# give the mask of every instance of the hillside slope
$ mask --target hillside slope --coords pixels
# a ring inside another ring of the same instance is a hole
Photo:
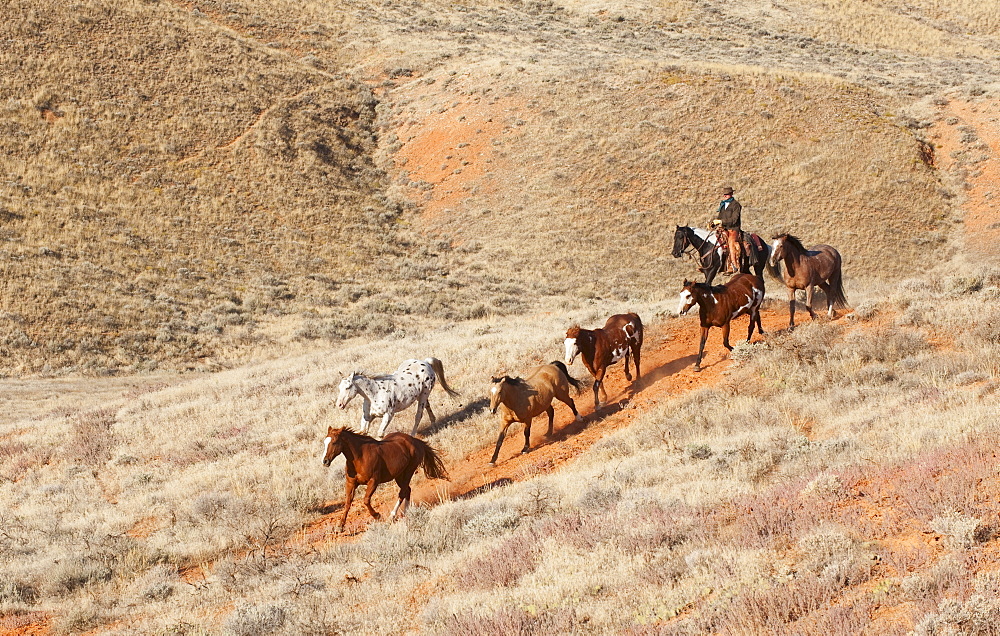
[[[680,1],[638,4],[626,11],[602,2],[516,2],[312,3],[254,0],[218,2],[77,2],[71,12],[53,12],[31,0],[16,0],[0,10],[3,110],[0,168],[0,281],[0,370],[8,374],[114,374],[154,369],[217,369],[362,333],[389,334],[412,326],[566,306],[581,297],[651,299],[688,268],[667,255],[673,225],[705,223],[720,184],[733,183],[746,207],[746,226],[763,232],[791,230],[809,241],[848,245],[848,276],[899,276],[935,263],[952,227],[951,186],[940,179],[922,135],[929,119],[905,115],[913,102],[951,91],[983,95],[996,75],[996,12],[970,2],[943,13],[936,3],[785,3],[766,9],[753,2]],[[882,262],[886,236],[899,257]]]

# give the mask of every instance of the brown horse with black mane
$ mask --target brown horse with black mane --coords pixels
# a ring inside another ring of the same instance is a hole
[[[721,327],[723,331],[723,344],[727,349],[732,350],[729,340],[731,320],[747,313],[750,319],[747,341],[748,343],[756,326],[761,335],[763,332],[759,310],[764,297],[764,289],[762,281],[757,277],[750,274],[741,273],[736,275],[726,285],[714,286],[685,280],[680,295],[678,313],[683,316],[697,303],[700,308],[701,337],[697,359],[694,366],[696,371],[700,371],[705,344],[711,327]]]
[[[389,518],[395,519],[398,511],[403,516],[409,504],[411,492],[409,484],[416,470],[422,466],[426,476],[431,479],[449,479],[441,459],[429,445],[421,440],[401,432],[391,433],[380,441],[344,428],[334,429],[329,426],[325,444],[323,464],[328,467],[336,456],[343,453],[346,459],[345,476],[346,481],[344,513],[337,530],[343,531],[358,482],[366,485],[364,504],[373,518],[377,520],[381,517],[371,506],[371,498],[379,484],[395,480],[400,489],[398,500]]]
[[[568,405],[574,414],[578,422],[581,418],[567,388],[571,385],[579,392],[581,388],[580,382],[570,376],[564,364],[556,360],[550,364],[537,366],[529,370],[526,379],[505,376],[492,378],[493,385],[490,392],[490,407],[493,414],[502,406],[502,423],[494,452],[489,465],[495,465],[507,429],[514,421],[525,423],[523,455],[529,451],[531,423],[534,417],[545,411],[549,416],[547,436],[553,434],[554,414],[552,399],[557,399]]]
[[[847,301],[842,284],[842,258],[838,251],[831,246],[823,244],[815,245],[807,250],[796,236],[785,234],[775,235],[771,256],[768,262],[769,269],[774,276],[783,280],[788,289],[789,307],[789,329],[794,329],[795,291],[803,288],[806,292],[806,305],[811,319],[816,319],[812,306],[813,286],[818,286],[826,293],[828,308],[828,317],[832,319],[835,315],[834,309],[847,308]],[[779,266],[779,262],[784,264],[784,271]]]
[[[612,315],[603,328],[594,330],[583,329],[578,326],[573,326],[566,332],[565,345],[565,362],[570,365],[579,353],[585,365],[595,379],[593,386],[595,410],[600,407],[598,392],[600,390],[606,402],[608,398],[603,382],[607,368],[624,358],[624,372],[627,380],[631,381],[632,377],[629,371],[629,356],[634,357],[636,378],[640,378],[640,355],[643,338],[643,327],[639,316],[634,313]]]

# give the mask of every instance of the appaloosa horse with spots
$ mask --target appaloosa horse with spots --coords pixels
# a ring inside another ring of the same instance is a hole
[[[401,432],[391,433],[382,441],[343,428],[335,429],[328,427],[323,458],[324,466],[329,467],[333,459],[342,453],[346,458],[345,475],[345,501],[343,515],[337,530],[343,531],[353,499],[355,489],[359,483],[366,485],[364,504],[373,518],[377,520],[381,517],[371,505],[371,499],[378,485],[394,480],[400,488],[397,502],[390,516],[391,521],[395,519],[398,513],[403,517],[410,502],[411,490],[409,484],[416,470],[422,466],[425,474],[429,479],[449,479],[442,461],[433,448],[423,441]]]
[[[640,378],[640,353],[643,340],[643,327],[639,316],[634,313],[612,315],[603,328],[594,330],[583,329],[578,326],[573,326],[567,331],[564,343],[566,364],[571,364],[577,355],[580,355],[586,367],[595,378],[593,386],[595,409],[600,408],[599,389],[607,402],[607,393],[603,383],[607,368],[624,358],[624,372],[627,380],[631,381],[632,377],[629,371],[629,357],[634,357],[636,378]]]
[[[726,285],[716,286],[685,280],[680,295],[679,314],[684,315],[697,303],[700,308],[701,337],[697,359],[694,366],[696,371],[700,371],[706,341],[711,327],[721,327],[723,331],[723,344],[727,349],[732,350],[729,339],[731,321],[736,317],[747,314],[750,318],[747,342],[749,342],[755,326],[761,335],[763,332],[759,310],[764,297],[764,290],[762,280],[754,275],[741,273],[736,275]]]
[[[537,366],[529,370],[527,377],[523,379],[506,376],[492,378],[493,385],[490,392],[490,411],[495,414],[498,408],[502,407],[502,423],[495,449],[489,465],[495,465],[507,429],[514,421],[524,423],[524,446],[521,454],[529,452],[531,423],[534,417],[545,411],[549,416],[547,436],[552,436],[554,420],[553,398],[558,399],[570,407],[577,421],[581,419],[568,389],[570,384],[579,392],[581,388],[580,382],[570,376],[564,364],[556,360],[550,364]]]
[[[361,393],[363,400],[361,425],[363,433],[367,435],[372,419],[381,417],[382,421],[376,437],[382,439],[394,414],[417,402],[416,416],[411,434],[415,436],[425,408],[433,425],[436,420],[428,400],[437,379],[442,387],[450,396],[458,395],[447,385],[441,361],[435,358],[423,360],[412,359],[404,361],[393,374],[370,377],[357,371],[340,382],[337,404],[343,410],[357,393]]]
[[[832,319],[835,315],[834,309],[847,308],[847,301],[842,284],[842,257],[836,249],[826,244],[815,245],[807,250],[796,236],[786,234],[774,236],[771,256],[768,262],[769,269],[774,276],[783,280],[788,289],[789,307],[789,329],[794,329],[795,291],[803,288],[806,292],[806,306],[811,319],[816,319],[812,306],[813,286],[818,286],[826,293],[828,308],[828,317]],[[784,264],[784,271],[778,264]]]

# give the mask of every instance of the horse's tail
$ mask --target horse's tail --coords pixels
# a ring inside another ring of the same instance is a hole
[[[418,439],[414,439],[414,443],[422,446],[424,451],[422,463],[422,467],[427,478],[432,479],[450,479],[441,458],[437,453],[429,444]]]
[[[436,376],[440,380],[440,385],[450,396],[458,396],[459,394],[450,387],[447,383],[444,372],[442,363],[439,359],[431,357],[426,359],[426,360],[431,366]]]
[[[838,258],[837,266],[829,279],[829,285],[828,300],[834,309],[844,309],[848,308],[848,302],[845,293],[843,289],[841,264]]]
[[[578,394],[582,389],[582,383],[571,376],[570,375],[567,368],[563,362],[557,360],[549,363],[559,368],[560,372],[564,375],[568,382],[570,384],[575,388]]]

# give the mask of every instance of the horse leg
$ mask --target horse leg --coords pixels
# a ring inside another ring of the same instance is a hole
[[[749,343],[754,330],[755,325],[758,320],[759,322],[759,311],[753,311],[749,316],[749,325],[747,338],[746,342]]]
[[[382,422],[379,428],[376,438],[380,440],[383,438],[388,426],[392,419],[394,414],[390,408],[382,417]]]
[[[529,417],[527,422],[525,423],[524,432],[525,443],[522,449],[521,454],[527,454],[530,450],[530,435],[531,423],[533,419],[532,417]],[[551,412],[551,405],[549,409]]]
[[[582,419],[575,405],[574,400],[570,397],[568,390],[564,390],[562,395],[557,394],[556,397],[558,399],[562,402],[570,407],[575,417],[575,421],[579,422]],[[551,426],[549,433],[551,436]]]
[[[696,362],[693,369],[697,372],[701,372],[701,362],[703,358],[703,354],[709,331],[710,327],[702,327],[702,332],[699,346],[699,350]]]
[[[789,300],[789,330],[794,329],[795,297],[795,289],[790,287],[788,292]]]
[[[493,455],[489,463],[490,466],[495,466],[500,450],[504,437],[506,431],[512,422],[508,422],[510,421],[504,423],[500,430],[498,438]]]
[[[592,386],[594,397],[595,411],[600,408],[600,402],[598,397],[599,391],[601,387],[601,379],[595,374],[595,380]],[[603,377],[603,374],[600,375]]]
[[[338,532],[343,532],[351,505],[352,503],[358,479],[348,476],[345,482],[345,497],[344,512],[340,523],[338,527]]]
[[[831,284],[824,282],[820,282],[819,286],[824,293],[827,299],[828,310],[827,311],[828,319],[832,320],[835,316],[835,312],[833,306],[833,302],[831,296]]]
[[[629,371],[630,353],[630,348],[626,346],[626,350],[624,356],[624,373],[627,380],[631,382],[632,377]]]
[[[726,349],[731,350],[734,348],[730,344],[729,340],[729,336],[731,325],[731,320],[723,324],[722,331],[723,343]]]
[[[417,431],[422,415],[424,407],[424,402],[418,399],[416,410],[415,420],[411,434],[411,436],[416,436]]]
[[[361,424],[361,433],[367,435],[371,424],[372,418],[370,410],[370,401],[366,398],[363,402]]]
[[[806,288],[806,304],[811,320],[815,320],[816,316],[812,306],[814,286],[809,284]]]
[[[605,402],[606,404],[608,400],[608,396],[603,380],[607,373],[607,369],[606,367],[600,371],[599,386],[604,403]]]
[[[379,520],[382,516],[371,506],[371,499],[378,485],[377,480],[373,477],[366,483],[366,490],[364,500],[364,505],[375,520]]]
[[[432,425],[436,423],[436,418],[433,412],[429,403],[429,398],[424,405],[424,406]]]
[[[631,346],[635,371],[636,380],[641,377],[640,366],[640,352],[641,348],[639,344],[637,343]]]
[[[554,417],[554,408],[550,405],[547,411],[549,418],[548,429],[546,435],[549,439],[553,435]]]
[[[390,515],[390,521],[397,519],[397,512],[402,504],[402,510],[399,516],[404,516],[411,494],[411,489],[409,483],[412,476],[412,472],[407,475],[402,475],[396,478],[396,482],[400,490],[397,502]]]

